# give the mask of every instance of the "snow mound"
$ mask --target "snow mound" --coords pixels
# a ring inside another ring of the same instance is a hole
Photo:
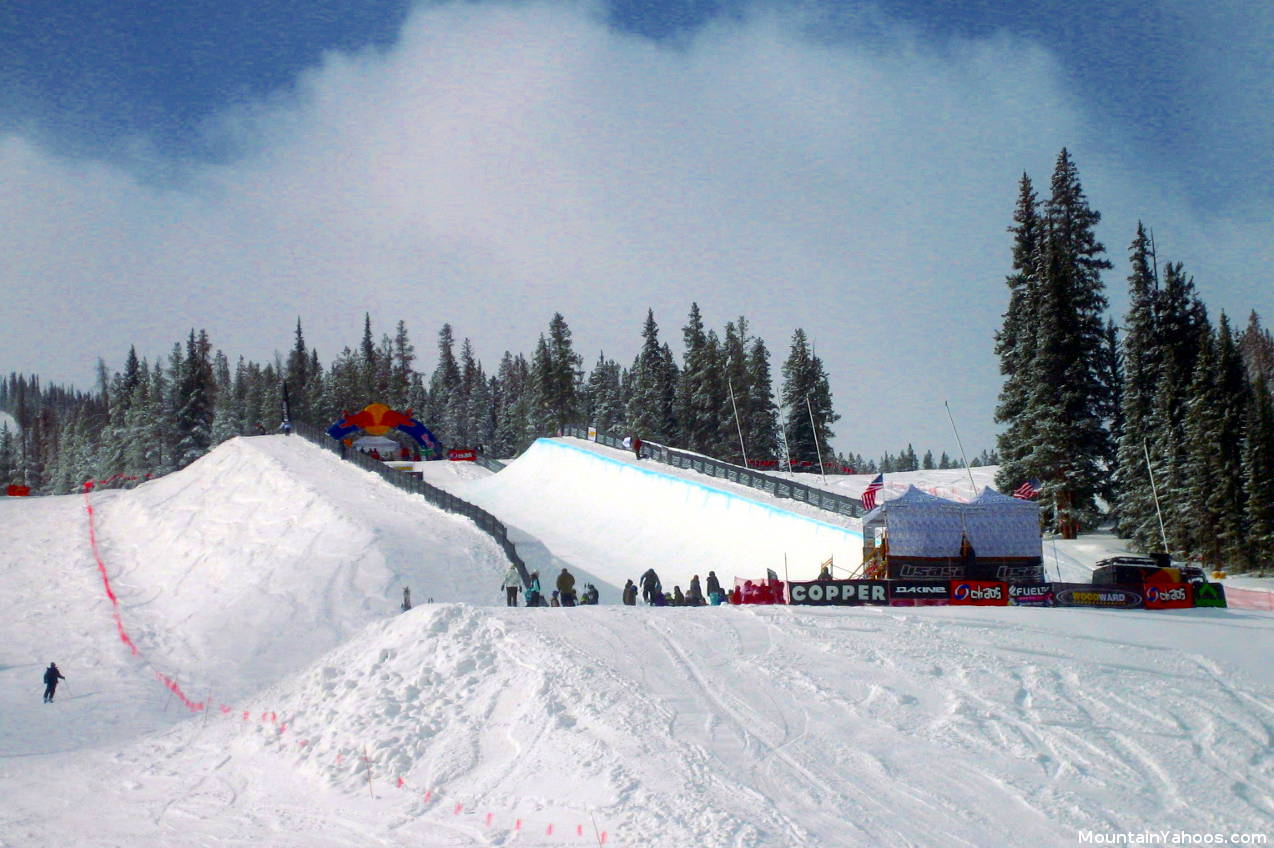
[[[376,625],[261,697],[288,725],[285,735],[265,726],[231,750],[234,757],[268,756],[348,795],[367,792],[369,771],[376,791],[420,835],[454,820],[451,804],[493,813],[501,821],[597,821],[623,844],[662,846],[760,846],[882,844],[1074,844],[1077,832],[1260,830],[1274,811],[1274,786],[1268,745],[1270,673],[1259,661],[1241,661],[1229,645],[1270,634],[1274,619],[1201,612],[1161,615],[1072,610],[926,608],[921,610],[760,608],[511,610],[437,604]]]
[[[126,492],[104,492],[95,496],[100,543],[129,626],[150,657],[195,678],[250,687],[276,678],[341,643],[368,623],[396,611],[406,585],[416,600],[499,602],[499,581],[508,563],[499,548],[468,519],[443,512],[297,437],[270,436],[230,440],[184,470]]]

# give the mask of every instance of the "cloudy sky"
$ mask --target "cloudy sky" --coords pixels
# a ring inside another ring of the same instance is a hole
[[[1127,248],[1139,218],[1154,230],[1161,260],[1183,261],[1213,312],[1274,317],[1274,14],[1251,3],[1162,0],[1071,2],[884,0],[878,3],[615,0],[594,3],[295,0],[101,3],[96,0],[33,0],[0,6],[0,367],[88,388],[99,356],[118,369],[130,344],[153,359],[196,326],[230,356],[264,360],[289,347],[298,315],[324,363],[360,337],[365,310],[379,335],[405,319],[428,373],[440,324],[471,340],[490,370],[505,349],[529,353],[555,310],[565,314],[588,367],[600,353],[630,363],[648,306],[675,351],[692,300],[713,328],[744,314],[781,364],[796,326],[805,328],[828,368],[839,413],[837,448],[874,455],[906,445],[956,452],[942,401],[949,400],[971,454],[994,444],[993,408],[1000,381],[991,342],[1006,301],[1010,217],[1023,171],[1044,191],[1059,149],[1071,149],[1115,267],[1106,279],[1116,319],[1123,315]]]

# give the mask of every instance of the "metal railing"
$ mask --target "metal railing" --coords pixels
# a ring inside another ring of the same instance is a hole
[[[422,497],[429,503],[443,510],[470,518],[476,525],[495,540],[511,563],[517,568],[524,585],[529,585],[530,579],[525,563],[510,540],[505,525],[488,512],[436,486],[414,477],[410,473],[391,468],[381,461],[372,458],[356,450],[350,449],[318,427],[299,421],[293,423],[293,432],[322,448],[332,451],[346,461],[380,476],[392,485]]]
[[[700,455],[677,450],[660,444],[642,441],[642,456],[679,468],[688,469],[714,477],[760,490],[779,498],[787,498],[845,516],[859,518],[864,512],[861,501],[855,498],[830,492],[801,483],[771,476],[753,470]],[[622,438],[598,432],[596,442],[626,451]],[[562,430],[562,434],[588,440],[588,431],[574,427],[567,427]]]

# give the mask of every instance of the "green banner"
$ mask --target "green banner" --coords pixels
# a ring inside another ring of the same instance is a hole
[[[1227,607],[1223,584],[1205,582],[1194,585],[1194,607]]]

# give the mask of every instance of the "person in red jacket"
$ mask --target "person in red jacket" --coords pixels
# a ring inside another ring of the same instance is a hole
[[[641,439],[637,435],[633,435],[631,443],[636,459],[641,460],[641,449],[643,444]]]

